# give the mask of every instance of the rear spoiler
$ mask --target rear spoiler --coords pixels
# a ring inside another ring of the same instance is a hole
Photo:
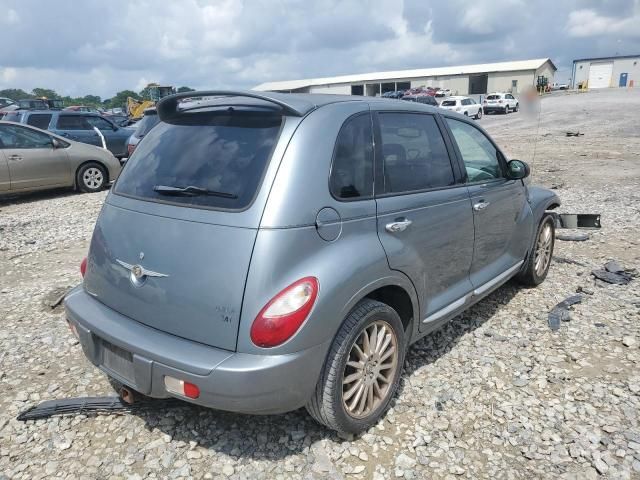
[[[266,92],[260,92],[237,90],[213,90],[211,91],[196,91],[179,93],[166,97],[159,101],[156,107],[158,115],[161,121],[169,122],[173,119],[178,117],[184,110],[179,110],[178,106],[181,100],[196,97],[242,97],[262,100],[278,106],[288,115],[302,117],[317,107],[314,103],[285,94]]]

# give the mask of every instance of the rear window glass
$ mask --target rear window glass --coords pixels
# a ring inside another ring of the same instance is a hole
[[[486,98],[489,100],[496,100],[501,98],[500,95],[488,95]]]
[[[456,101],[454,100],[445,100],[440,104],[443,106],[454,106],[456,105]]]
[[[255,196],[271,154],[276,144],[283,117],[272,113],[236,112],[229,114],[185,115],[181,124],[160,123],[147,134],[137,147],[117,181],[114,193],[151,201],[203,208],[240,209],[247,207]],[[177,189],[189,190],[180,194]],[[173,189],[173,194],[167,191]]]
[[[137,123],[136,127],[135,136],[141,138],[145,136],[155,125],[159,123],[159,118],[157,114],[145,114],[141,120]]]
[[[49,128],[49,124],[51,120],[52,114],[31,114],[27,120],[27,124],[45,130]]]

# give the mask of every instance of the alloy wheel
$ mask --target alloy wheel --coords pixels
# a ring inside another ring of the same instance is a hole
[[[543,276],[550,263],[552,253],[551,249],[552,247],[552,236],[553,232],[550,224],[546,223],[540,233],[538,239],[535,252],[534,263],[535,272],[539,277]]]
[[[83,181],[86,187],[93,189],[97,189],[101,187],[104,181],[104,177],[102,172],[97,167],[91,167],[84,171],[83,177]]]
[[[368,325],[357,337],[351,348],[343,374],[342,381],[342,398],[344,410],[353,418],[363,418],[369,415],[385,402],[392,389],[392,385],[398,366],[398,340],[391,326],[386,321],[378,320]]]

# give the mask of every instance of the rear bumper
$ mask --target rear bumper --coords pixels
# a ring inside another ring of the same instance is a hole
[[[85,355],[95,365],[117,380],[148,396],[158,398],[174,397],[204,406],[229,411],[258,414],[279,413],[295,410],[306,404],[315,387],[329,344],[322,344],[303,351],[282,355],[256,355],[231,352],[181,338],[144,325],[118,313],[88,295],[82,287],[77,287],[66,298],[64,303],[67,319],[76,329]],[[105,341],[131,354],[126,373],[116,371],[103,364]],[[192,399],[172,394],[165,390],[164,379],[166,375],[196,384],[200,389],[200,398]]]
[[[484,113],[493,112],[504,112],[506,107],[506,105],[496,106],[490,105],[492,106],[483,106]]]

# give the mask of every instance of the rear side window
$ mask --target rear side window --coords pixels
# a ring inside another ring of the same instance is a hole
[[[45,130],[49,128],[50,123],[52,115],[50,114],[31,114],[28,118],[26,124]]]
[[[443,106],[449,106],[449,107],[457,105],[456,104],[456,100],[445,100],[440,104]]]
[[[340,130],[335,147],[330,179],[330,189],[333,196],[339,199],[359,199],[370,198],[373,193],[373,141],[370,114],[364,114],[348,119]]]
[[[157,114],[145,114],[141,120],[137,123],[136,127],[135,136],[141,138],[145,136],[155,125],[159,123],[159,118]]]
[[[160,123],[140,142],[117,181],[115,193],[145,200],[201,208],[228,209],[242,209],[249,206],[256,194],[269,159],[276,144],[283,117],[273,113],[226,111],[224,113],[186,114],[179,124]]]
[[[455,184],[454,176],[448,153],[441,133],[433,116],[422,114],[379,113],[382,142],[385,193],[398,193],[445,187]]]
[[[80,115],[60,115],[58,118],[56,128],[60,130],[91,130],[92,128],[86,120],[84,116]]]

